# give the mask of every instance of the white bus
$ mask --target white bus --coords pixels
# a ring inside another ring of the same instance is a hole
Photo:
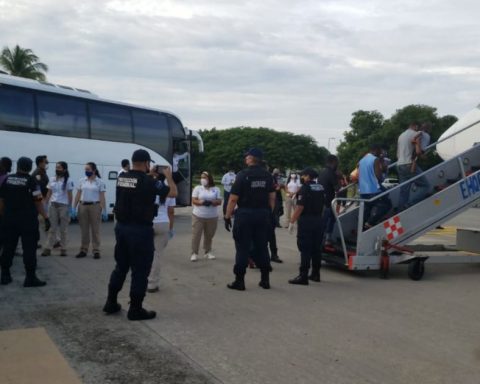
[[[181,153],[189,152],[179,164],[179,174],[183,178],[178,184],[179,193],[177,199],[177,205],[191,205],[191,182],[190,151],[192,138],[199,141],[199,150],[203,152],[203,144],[199,134],[184,127],[178,117],[169,112],[102,99],[88,91],[80,89],[0,74],[0,156],[9,156],[14,162],[21,156],[27,156],[34,160],[37,155],[47,155],[51,166],[47,173],[50,177],[54,175],[55,169],[54,162],[63,161],[68,163],[70,175],[75,184],[83,176],[85,163],[92,161],[96,163],[102,178],[107,185],[106,200],[111,214],[115,198],[115,185],[122,159],[130,159],[134,150],[142,148],[147,150],[157,165],[172,165],[174,148]]]

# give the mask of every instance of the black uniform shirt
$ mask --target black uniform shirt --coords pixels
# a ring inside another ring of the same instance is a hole
[[[158,209],[155,205],[155,199],[158,194],[163,201],[169,193],[170,189],[166,184],[159,180],[155,180],[150,176],[143,172],[132,170],[121,174],[117,180],[116,192],[115,215],[118,222],[132,224],[151,225]]]
[[[231,193],[239,197],[237,203],[240,208],[253,208],[266,209],[270,208],[269,203],[269,194],[275,191],[273,179],[272,175],[265,169],[259,166],[250,166],[237,174],[236,178],[231,190]]]
[[[272,175],[273,179],[275,191],[276,195],[275,193],[276,204],[282,204],[283,199],[282,198],[282,194],[281,189],[276,190],[278,189],[277,188],[281,186],[280,177],[277,175]]]
[[[314,182],[310,182],[312,183],[303,184],[300,189],[297,193],[297,205],[305,207],[304,208],[300,216],[307,215],[322,215],[324,206],[325,198],[325,193],[324,189],[322,185]]]
[[[0,197],[4,202],[4,217],[16,217],[35,218],[38,214],[35,205],[35,201],[40,201],[42,198],[40,187],[34,178],[27,174],[17,173],[8,176],[4,182],[0,187]]]
[[[338,184],[338,178],[336,172],[332,168],[326,167],[320,173],[318,178],[318,182],[324,187],[325,193],[325,206],[330,207],[332,201],[335,197],[335,190]]]
[[[47,186],[49,182],[49,178],[45,170],[38,168],[32,173],[32,177],[36,180],[40,187],[41,191],[43,197],[46,197],[48,190]]]

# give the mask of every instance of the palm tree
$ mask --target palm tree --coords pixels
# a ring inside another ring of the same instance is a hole
[[[31,49],[24,49],[16,45],[13,50],[9,49],[8,47],[4,47],[0,56],[0,65],[12,75],[22,77],[43,81],[45,81],[46,77],[44,72],[48,72],[48,67],[46,64],[39,62],[39,58],[35,55]]]

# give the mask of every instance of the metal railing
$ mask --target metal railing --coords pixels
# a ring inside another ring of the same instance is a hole
[[[347,202],[358,203],[359,212],[357,228],[357,241],[358,239],[358,235],[363,232],[363,220],[365,204],[373,202],[389,194],[394,190],[402,188],[408,184],[412,184],[417,179],[424,177],[425,172],[430,172],[445,165],[446,163],[458,161],[462,176],[465,177],[465,171],[462,160],[463,155],[471,150],[470,148],[455,157],[442,162],[423,172],[369,199],[353,198],[334,198],[331,203],[331,207],[337,224],[346,263],[348,260],[348,256],[345,239],[342,226],[340,219],[340,215],[338,215],[336,209],[337,203],[343,201]],[[424,153],[428,153],[433,148],[437,145],[480,123],[480,120],[477,121],[446,137],[426,147]],[[344,191],[356,185],[358,183],[352,183],[347,186],[340,189],[338,192]],[[388,169],[392,168],[398,162],[396,162],[389,165]],[[351,212],[351,211],[343,213],[345,214]]]

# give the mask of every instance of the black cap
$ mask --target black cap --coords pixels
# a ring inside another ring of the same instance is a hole
[[[307,175],[311,177],[311,178],[315,178],[318,177],[318,173],[311,167],[305,167],[300,173],[300,175]]]
[[[145,150],[141,149],[137,149],[132,155],[132,162],[142,162],[149,161],[153,163],[155,163],[151,158],[149,152]]]
[[[248,156],[252,156],[260,159],[263,158],[263,154],[262,150],[254,147],[249,149],[245,152],[244,157]]]
[[[17,161],[17,169],[24,172],[29,172],[32,170],[33,160],[27,157],[20,157]]]

